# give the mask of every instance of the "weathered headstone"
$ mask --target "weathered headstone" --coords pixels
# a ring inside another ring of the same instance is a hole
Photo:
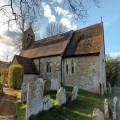
[[[109,111],[108,104],[109,106],[108,101],[108,99],[105,99],[104,102],[104,110],[105,118],[108,119],[109,117]]]
[[[73,89],[72,93],[71,100],[72,101],[76,100],[78,93],[78,87],[76,85]]]
[[[0,83],[0,93],[3,93],[3,84]]]
[[[53,104],[49,95],[48,95],[44,97],[43,100],[43,111],[44,111],[48,110],[53,107]]]
[[[31,115],[35,115],[42,111],[43,109],[43,91],[44,93],[43,87],[43,83],[40,79],[36,79],[38,80],[33,81],[28,84],[28,87],[27,92],[28,90],[27,95],[27,107],[26,112],[27,116],[26,114],[27,117],[27,120],[28,120]]]
[[[66,102],[66,93],[64,88],[62,86],[57,92],[56,99],[59,105],[65,104]]]
[[[109,95],[110,94],[112,90],[111,85],[108,81],[107,86],[107,90]]]
[[[113,100],[113,120],[116,120],[117,116],[117,110],[118,102],[118,98],[115,96]]]
[[[92,118],[92,120],[104,120],[104,115],[100,110],[99,108],[94,108]]]
[[[44,91],[47,91],[45,92],[50,91],[51,87],[51,81],[49,80],[45,80],[44,89]]]
[[[21,89],[21,101],[22,103],[27,101],[27,84],[23,83]]]
[[[58,82],[57,80],[53,80],[52,78],[51,83],[51,91],[57,90]]]

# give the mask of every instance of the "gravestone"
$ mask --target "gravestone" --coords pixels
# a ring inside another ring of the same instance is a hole
[[[113,120],[116,120],[117,116],[117,110],[118,102],[118,98],[115,96],[113,99]]]
[[[49,80],[45,80],[44,89],[45,92],[50,91],[51,87],[51,81]]]
[[[78,87],[76,85],[73,89],[72,93],[71,100],[72,101],[76,100],[78,93]]]
[[[109,111],[108,104],[109,106],[108,101],[108,99],[105,99],[104,102],[104,110],[105,118],[108,119],[109,117]]]
[[[111,84],[108,82],[107,86],[108,84],[108,93],[111,94],[111,89],[112,91]]]
[[[3,84],[0,83],[0,93],[3,93]]]
[[[51,86],[50,90],[52,91],[57,90],[58,82],[57,80],[53,80],[52,78],[51,82]]]
[[[23,83],[21,89],[21,101],[22,103],[27,101],[27,84]]]
[[[100,110],[99,108],[94,108],[92,118],[92,120],[104,120],[104,115]]]
[[[53,104],[49,95],[48,95],[44,97],[43,100],[43,111],[44,111],[48,110],[53,107]]]
[[[65,104],[66,102],[66,93],[64,88],[62,86],[57,92],[56,99],[59,105]]]
[[[28,84],[27,91],[27,105],[26,112],[27,116],[26,114],[27,118],[27,120],[28,120],[31,115],[35,115],[42,111],[43,109],[43,91],[44,93],[43,86],[43,81],[40,79],[36,79],[38,80],[33,81]]]

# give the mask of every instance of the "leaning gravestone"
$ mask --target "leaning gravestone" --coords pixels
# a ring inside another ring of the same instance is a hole
[[[72,93],[71,100],[72,101],[76,100],[78,93],[78,87],[76,85],[73,89]]]
[[[64,88],[62,86],[57,92],[56,99],[59,105],[65,104],[66,102],[66,93]]]
[[[109,112],[108,103],[108,99],[105,99],[104,102],[104,110],[105,118],[108,119],[109,117]]]
[[[44,111],[48,110],[53,107],[53,104],[49,95],[48,95],[44,97],[43,100],[43,111]]]
[[[3,93],[3,84],[0,83],[0,93]]]
[[[27,116],[26,114],[27,117],[27,120],[28,120],[31,115],[35,115],[42,111],[43,109],[43,91],[44,93],[43,86],[43,81],[39,79],[38,79],[34,81],[33,81],[28,84],[28,87],[27,92],[28,90],[27,95],[27,107],[26,112]]]
[[[92,118],[92,120],[104,120],[104,115],[100,110],[99,108],[94,108]]]
[[[21,89],[21,101],[22,103],[27,101],[27,84],[23,83]]]

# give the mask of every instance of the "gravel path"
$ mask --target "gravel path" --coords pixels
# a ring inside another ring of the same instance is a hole
[[[17,110],[16,112],[17,105],[16,107],[17,95],[17,91],[9,88],[4,88],[4,92],[5,94],[1,101],[0,106],[0,120],[17,120],[16,115],[17,117]]]

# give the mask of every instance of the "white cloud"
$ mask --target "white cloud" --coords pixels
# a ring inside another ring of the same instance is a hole
[[[59,2],[57,3],[62,3],[64,1],[62,0],[52,0],[52,3]]]
[[[65,17],[69,18],[69,19],[73,17],[71,13],[68,12],[70,11],[65,10],[60,7],[55,7],[55,11],[59,14],[57,15],[63,15],[63,17]]]
[[[49,5],[45,3],[42,3],[42,6],[44,10],[44,16],[49,19],[48,20],[49,23],[54,22],[56,21],[56,17],[52,14],[52,11]]]
[[[62,25],[71,30],[73,30],[77,29],[77,26],[73,23],[67,18],[62,18],[60,22],[61,22]]]

